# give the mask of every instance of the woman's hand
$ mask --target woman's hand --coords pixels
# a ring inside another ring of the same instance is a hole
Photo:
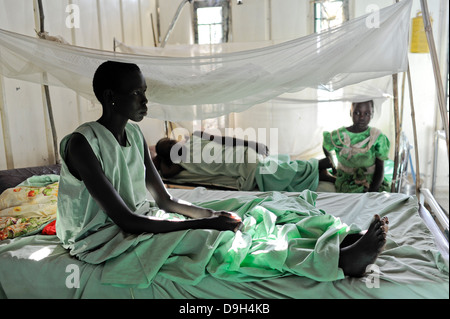
[[[242,219],[236,214],[231,212],[221,211],[214,211],[209,219],[209,220],[213,222],[214,229],[221,230],[230,230],[234,232],[238,231],[242,226]]]
[[[268,156],[269,155],[269,151],[268,147],[264,144],[259,142],[249,141],[244,141],[244,145],[249,147],[250,148],[254,149],[257,153],[264,156]]]

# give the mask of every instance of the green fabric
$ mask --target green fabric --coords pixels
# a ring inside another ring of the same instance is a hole
[[[49,174],[45,175],[35,175],[28,178],[17,186],[26,186],[41,187],[49,185],[59,181],[60,177],[59,175],[52,174]]]
[[[127,249],[135,244],[136,238],[127,238],[100,207],[90,195],[83,183],[71,174],[65,162],[67,142],[71,135],[67,135],[61,142],[60,151],[62,162],[58,199],[57,219],[56,226],[57,234],[65,247],[82,260],[93,263],[99,263]],[[127,147],[120,146],[110,131],[97,122],[89,122],[80,126],[76,131],[85,137],[99,161],[106,176],[131,210],[136,212],[145,202],[146,194],[144,160],[144,147],[142,133],[137,125],[128,123],[126,127]]]
[[[295,160],[290,160],[289,155],[281,155],[269,156],[260,162],[258,168],[256,171],[255,177],[259,191],[281,191],[300,192],[307,189],[314,191],[317,189],[319,181],[318,166],[318,159],[312,159],[307,161]]]
[[[364,185],[355,181],[360,181],[370,185],[373,179],[373,173],[368,173],[367,169],[375,164],[375,159],[388,160],[390,143],[387,137],[380,132],[378,136],[370,147],[369,142],[363,142],[377,129],[370,127],[365,131],[360,133],[353,133],[349,131],[344,127],[331,132],[323,132],[323,147],[328,151],[335,151],[337,159],[339,163],[337,170],[336,180],[335,184],[337,192],[354,193],[362,193],[364,189]],[[390,186],[386,177],[381,185],[379,191],[390,191]],[[345,172],[339,168],[339,165],[355,169],[354,173]],[[363,144],[359,146],[355,146],[359,143]]]
[[[233,211],[243,217],[244,228],[236,233],[211,230],[189,230],[155,235],[140,243],[128,251],[106,262],[102,275],[102,283],[116,286],[145,288],[149,286],[156,274],[178,283],[196,285],[209,274],[216,278],[236,282],[259,281],[265,279],[292,275],[303,276],[319,281],[332,281],[344,278],[342,270],[338,268],[339,248],[340,243],[347,234],[359,231],[357,227],[344,225],[339,219],[325,213],[314,206],[317,194],[305,190],[299,197],[288,197],[278,192],[265,198],[245,197],[201,203],[202,206],[217,210]],[[160,211],[154,212],[158,217],[171,219],[175,218],[184,219],[178,215],[165,213]]]
[[[203,139],[193,136],[190,140],[186,148],[189,153],[185,160],[178,163],[186,170],[192,173],[205,176],[228,176],[236,178],[236,188],[239,190],[254,190],[256,185],[255,182],[255,173],[261,156],[259,155],[251,148],[240,145],[232,147],[225,146],[216,142]]]

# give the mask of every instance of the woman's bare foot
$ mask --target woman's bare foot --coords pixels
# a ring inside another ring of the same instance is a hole
[[[388,227],[387,228],[388,222],[387,216],[381,219],[379,215],[375,215],[373,220],[368,229],[356,242],[346,246],[341,245],[339,261],[339,267],[343,269],[345,275],[355,277],[362,277],[366,271],[366,267],[374,262],[385,246]]]

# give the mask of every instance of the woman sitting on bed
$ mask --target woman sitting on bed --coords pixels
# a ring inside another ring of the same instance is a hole
[[[71,254],[86,262],[96,264],[112,260],[113,266],[119,255],[129,268],[129,277],[141,270],[151,272],[156,270],[146,268],[146,262],[141,258],[151,258],[153,252],[159,258],[164,252],[161,247],[151,248],[144,243],[151,242],[153,234],[192,229],[214,229],[222,231],[236,231],[242,225],[240,217],[230,212],[218,212],[203,208],[175,199],[167,192],[149,155],[147,146],[139,126],[128,121],[141,121],[147,113],[146,82],[139,68],[135,65],[108,61],[99,66],[94,76],[93,83],[94,91],[103,108],[103,115],[96,121],[83,124],[62,140],[60,150],[62,161],[60,177],[56,228],[57,235],[66,249],[70,249]],[[342,243],[334,241],[329,247],[337,250],[332,257],[345,275],[360,276],[365,272],[366,266],[374,262],[385,243],[387,221],[376,215],[365,234],[356,234],[356,238],[346,237]],[[177,213],[189,217],[166,219],[153,216],[146,198],[147,189],[151,194],[157,205],[166,212]],[[324,222],[325,218],[334,220],[332,216],[321,213],[316,220]],[[317,232],[319,228],[313,228],[312,233]],[[149,278],[146,273],[142,280]]]
[[[319,181],[319,171],[329,165],[328,159],[319,160],[313,159],[307,161],[299,160],[290,160],[289,155],[268,156],[268,148],[264,144],[230,137],[216,136],[203,132],[196,131],[187,141],[180,142],[167,138],[160,139],[154,148],[150,149],[153,161],[163,177],[170,178],[185,170],[198,176],[224,176],[236,178],[236,189],[246,191],[255,190],[256,186],[260,191],[289,191],[300,192],[307,189],[316,191]]]
[[[332,167],[334,175],[329,175],[325,169],[320,171],[321,176],[328,176],[329,180],[335,183],[337,192],[353,193],[390,191],[390,184],[384,176],[384,161],[388,159],[390,143],[388,139],[379,129],[368,126],[373,116],[374,110],[373,100],[362,102],[352,103],[350,115],[354,124],[348,127],[342,127],[334,131],[323,133],[323,149],[326,157],[333,163],[330,152],[335,151],[338,162],[338,168]]]
[[[149,156],[146,143],[138,126],[128,121],[141,121],[147,113],[146,83],[137,65],[107,61],[101,65],[94,75],[93,86],[96,96],[103,106],[103,115],[96,121],[83,124],[74,133],[67,136],[61,141],[61,156],[63,160],[58,204],[60,217],[58,223],[59,233],[64,242],[73,244],[79,238],[86,236],[100,227],[113,222],[129,233],[149,232],[154,233],[196,228],[206,228],[222,230],[236,230],[240,224],[240,218],[229,212],[216,212],[189,204],[171,197],[165,188]],[[155,199],[160,208],[188,216],[193,219],[180,222],[165,221],[133,213],[145,202],[147,188]],[[83,234],[76,233],[82,227]]]

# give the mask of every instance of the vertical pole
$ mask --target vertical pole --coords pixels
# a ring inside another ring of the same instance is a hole
[[[157,37],[157,41],[155,41],[155,47],[156,45],[156,44],[161,42],[161,35],[160,18],[160,9],[159,0],[155,0],[156,16],[156,25]]]
[[[419,202],[420,202],[419,192],[420,190],[420,171],[419,162],[418,143],[416,126],[415,115],[415,111],[413,97],[412,84],[409,63],[408,64],[407,74],[408,80],[408,87],[410,99],[411,113],[411,117],[413,130],[414,140],[415,159],[416,165],[416,191],[415,193]]]
[[[406,74],[407,73],[403,72],[402,76],[401,93],[400,116],[399,120],[400,126],[400,132],[402,131],[403,127],[403,121],[404,115],[403,117],[404,111],[404,98],[405,90]]]
[[[103,40],[102,27],[101,12],[101,8],[99,0],[96,1],[97,13],[98,28],[99,34],[99,46],[100,50],[103,50]]]
[[[401,176],[397,176],[398,172],[399,158],[400,131],[399,116],[400,116],[399,112],[398,103],[398,74],[392,74],[393,84],[393,99],[394,113],[395,135],[394,158],[394,164],[393,179],[391,187],[391,192],[395,192],[399,191],[398,187]],[[397,4],[400,0],[396,0]]]
[[[43,89],[45,97],[47,108],[48,116],[51,128],[52,137],[53,143],[53,160],[57,165],[59,162],[58,147],[56,129],[54,120],[52,107],[49,89],[47,85],[43,85]],[[39,22],[40,20],[39,34],[44,34],[45,30],[44,24],[45,18],[43,10],[42,0],[37,0],[39,13]],[[43,74],[44,81],[48,80],[47,79],[47,74],[45,71]]]
[[[397,176],[399,159],[399,155],[400,133],[399,116],[398,97],[398,74],[392,74],[393,82],[393,100],[394,112],[395,134],[395,141],[394,158],[394,162],[393,181],[391,187],[391,192],[397,192],[398,190],[397,186],[399,181],[401,177]]]
[[[14,164],[11,141],[9,125],[7,111],[5,100],[6,100],[3,89],[3,76],[0,75],[0,122],[2,130],[3,136],[5,154],[6,162],[6,169],[14,169]]]
[[[272,41],[272,5],[271,0],[267,0],[267,20],[268,28],[267,26],[268,34],[268,40]]]
[[[125,34],[124,24],[123,9],[123,2],[124,1],[120,0],[120,22],[122,37],[121,41],[124,43],[126,43]]]
[[[150,17],[152,28],[152,33],[153,37],[154,47],[157,47],[158,45],[158,41],[157,43],[156,37],[154,25],[153,15],[154,14],[150,13]]]
[[[139,19],[140,36],[140,40],[141,46],[144,46],[143,33],[142,15],[141,12],[142,11],[141,4],[141,0],[138,0],[138,7],[139,15],[138,13]]]

